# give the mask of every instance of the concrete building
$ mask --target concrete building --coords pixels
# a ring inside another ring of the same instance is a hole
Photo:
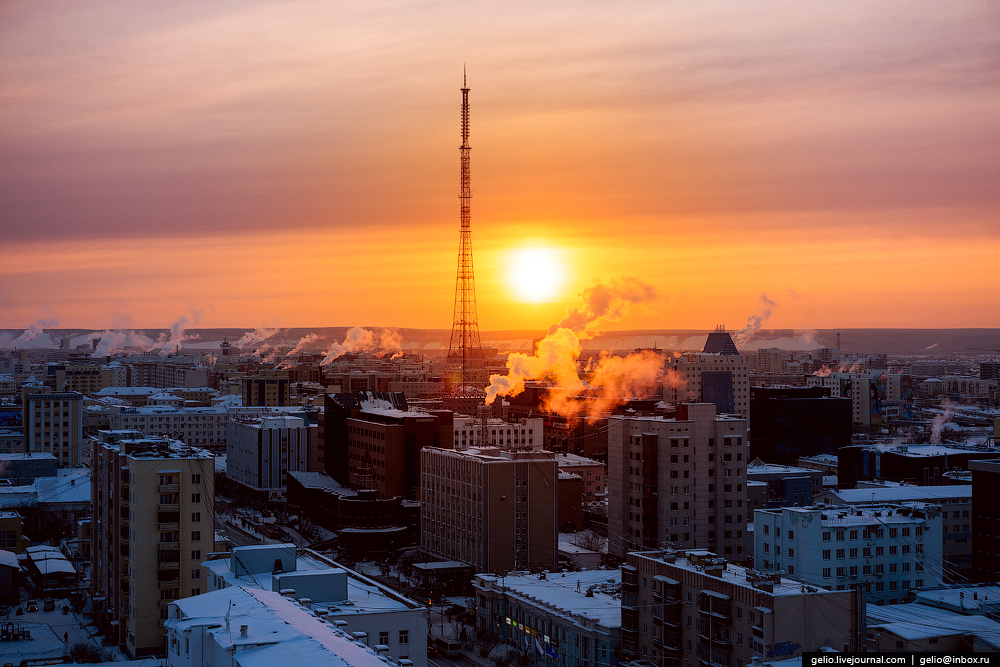
[[[582,481],[583,502],[587,502],[605,497],[607,489],[606,465],[602,462],[573,454],[565,453],[557,453],[556,458],[560,471],[578,475]]]
[[[26,439],[24,433],[20,428],[16,429],[4,428],[0,427],[0,453],[26,453]]]
[[[1000,447],[984,445],[966,448],[955,446],[927,445],[898,445],[894,447],[876,446],[849,446],[838,451],[838,483],[841,488],[853,488],[859,481],[884,480],[926,486],[937,486],[942,484],[942,476],[945,472],[968,469],[971,461],[993,459],[1000,456]]]
[[[92,494],[92,588],[99,627],[132,658],[164,652],[163,634],[170,601],[207,592],[201,563],[214,549],[214,459],[209,452],[166,438],[152,436],[139,440],[123,440],[115,444],[95,443],[93,459]]]
[[[60,467],[75,467],[81,464],[83,432],[83,395],[76,392],[65,392],[47,393],[39,391],[26,391],[24,395],[23,413],[24,425],[28,451],[32,453],[46,452],[55,456]]]
[[[26,546],[23,541],[22,534],[22,527],[23,519],[19,513],[15,511],[0,511],[0,550],[6,551],[15,554],[19,554],[23,552]]]
[[[993,502],[977,502],[973,508],[972,531],[973,546],[972,563],[975,581],[1000,581],[1000,504]],[[972,490],[984,499],[992,497],[992,493],[1000,487],[1000,458],[990,460],[970,461],[968,465],[972,473]]]
[[[683,357],[670,359],[666,362],[663,392],[663,399],[669,406],[686,402],[715,403],[719,414],[737,414],[749,420],[749,366],[740,356],[729,334],[722,330],[710,334],[702,353],[691,358]]]
[[[717,416],[715,405],[706,403],[692,404],[678,404],[675,418],[609,416],[608,513],[609,551],[617,555],[660,547],[667,543],[685,548],[706,547],[722,553],[731,561],[744,558],[744,528],[750,512],[745,506],[748,455],[746,419],[734,416]]]
[[[722,667],[746,667],[756,660],[791,658],[827,647],[837,650],[861,651],[864,636],[858,596],[854,591],[825,591],[776,575],[766,575],[730,564],[708,551],[696,550],[684,552],[663,551],[630,553],[622,570],[622,656],[624,660],[642,659],[654,667],[695,667],[707,665]]]
[[[530,567],[550,567],[556,562],[558,523],[558,469],[554,454],[546,451],[507,452],[493,448],[459,451],[425,447],[421,452],[420,467],[422,513],[421,540],[425,549],[446,559],[472,564],[477,572],[502,572]]]
[[[145,405],[141,407],[127,408],[109,415],[110,430],[130,430],[139,431],[146,435],[160,435],[180,440],[186,444],[213,449],[224,449],[226,445],[227,427],[229,416],[228,411],[221,407],[178,407],[167,405]]]
[[[767,507],[778,507],[794,505],[801,506],[812,504],[814,495],[823,491],[823,472],[800,467],[772,464],[755,459],[747,467],[747,480],[765,482],[768,486]]]
[[[879,488],[872,486],[866,488],[825,490],[815,497],[818,504],[860,506],[894,504],[913,502],[933,503],[941,507],[942,528],[941,533],[944,562],[944,581],[949,584],[973,580],[972,555],[973,550],[972,529],[974,496],[970,485],[925,486],[893,485]]]
[[[581,572],[529,574],[516,572],[506,576],[479,574],[472,579],[476,598],[477,627],[481,630],[491,630],[499,634],[503,642],[520,649],[542,654],[564,665],[587,665],[591,667],[609,667],[618,664],[622,610],[620,594],[621,570],[589,570]]]
[[[245,590],[254,594],[261,591],[285,594],[327,622],[349,633],[366,646],[379,650],[395,664],[400,660],[409,660],[417,667],[426,667],[427,608],[364,576],[312,551],[298,549],[291,544],[236,547],[227,557],[206,561],[209,591]]]
[[[196,365],[192,359],[179,358],[166,359],[158,358],[152,359],[130,360],[127,365],[129,385],[139,387],[154,387],[161,388],[184,387],[204,387],[208,385],[208,368]]]
[[[323,665],[329,667],[385,667],[393,664],[379,650],[366,646],[364,641],[327,620],[320,610],[276,592],[237,586],[170,603],[165,628],[167,639],[166,666],[171,667],[260,667],[264,665]]]
[[[227,476],[233,481],[254,492],[263,499],[284,500],[287,489],[286,473],[290,471],[308,471],[308,428],[302,418],[287,416],[268,416],[264,417],[240,417],[229,421],[227,427]]]
[[[755,511],[755,568],[763,572],[782,572],[805,583],[831,590],[847,590],[854,586],[862,587],[868,599],[878,605],[905,602],[912,588],[940,584],[943,580],[943,562],[940,506],[921,503],[863,507],[791,507]]]
[[[489,443],[481,443],[482,430],[480,420],[472,417],[455,417],[454,422],[454,436],[453,443],[454,449],[467,449],[471,447],[490,446],[506,449],[543,449],[543,419],[539,417],[524,418],[512,423],[495,418],[490,418],[487,423]]]
[[[261,406],[274,407],[290,405],[289,395],[290,391],[290,381],[288,371],[270,370],[263,370],[252,376],[243,378],[243,406]]]

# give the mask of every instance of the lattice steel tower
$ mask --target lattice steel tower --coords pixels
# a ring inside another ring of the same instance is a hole
[[[461,364],[454,382],[453,393],[463,396],[484,394],[486,384],[485,367],[478,326],[471,235],[470,200],[471,196],[470,154],[469,137],[470,127],[467,79],[463,73],[461,125],[462,144],[460,148],[461,163],[460,176],[460,244],[454,304],[453,324],[448,357]]]

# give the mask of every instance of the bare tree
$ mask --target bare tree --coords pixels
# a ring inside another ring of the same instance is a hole
[[[493,650],[500,642],[500,635],[491,629],[481,628],[476,628],[470,633],[473,647],[481,657],[485,658],[489,656]]]
[[[607,550],[608,538],[589,530],[577,532],[574,541],[578,547],[599,553],[603,553]]]

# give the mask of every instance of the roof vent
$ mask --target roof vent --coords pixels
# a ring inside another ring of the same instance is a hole
[[[241,625],[240,628],[240,637],[243,638],[247,638],[248,636],[248,626],[246,625]]]

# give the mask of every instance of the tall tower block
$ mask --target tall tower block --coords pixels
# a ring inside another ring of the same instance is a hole
[[[469,90],[466,78],[463,74],[461,125],[462,144],[460,148],[461,163],[460,172],[460,243],[454,305],[453,323],[448,356],[455,364],[457,373],[453,385],[453,393],[462,396],[483,395],[486,384],[485,367],[478,325],[471,237],[471,216],[470,212],[471,184],[469,135],[470,131],[469,108]]]

